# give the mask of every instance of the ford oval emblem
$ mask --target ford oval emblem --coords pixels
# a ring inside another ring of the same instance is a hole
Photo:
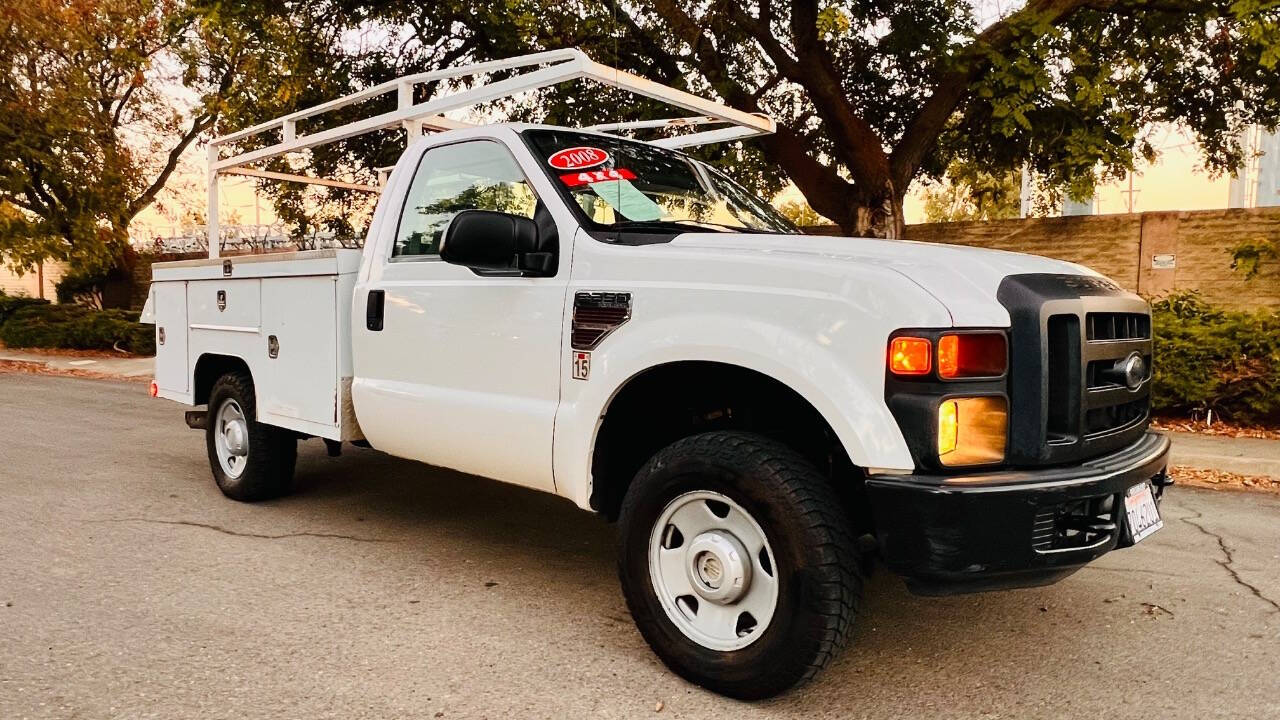
[[[1123,361],[1122,370],[1126,387],[1130,390],[1138,390],[1146,377],[1146,362],[1139,353],[1133,352]]]

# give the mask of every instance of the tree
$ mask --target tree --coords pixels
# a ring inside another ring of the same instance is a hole
[[[798,227],[802,228],[829,225],[831,221],[814,211],[807,202],[793,200],[784,203],[778,207],[779,212]]]
[[[25,269],[44,259],[65,260],[87,269],[115,264],[126,244],[129,221],[153,201],[177,168],[181,157],[229,109],[242,109],[261,96],[285,95],[306,83],[305,78],[282,77],[277,68],[301,65],[295,56],[314,52],[313,40],[276,18],[199,0],[0,0],[0,203],[18,209],[0,216],[0,252],[12,266]]]
[[[929,222],[986,221],[1019,217],[1021,210],[1021,174],[1017,172],[1001,172],[994,174],[984,171],[973,163],[954,161],[945,173],[945,178],[926,187],[923,194],[925,219]]]
[[[1029,0],[1003,16],[982,20],[970,0],[711,0],[695,4],[664,0],[443,0],[424,13],[420,3],[391,0],[376,3],[336,2],[363,23],[381,27],[391,40],[359,61],[373,81],[405,71],[577,45],[594,56],[662,82],[710,94],[743,111],[767,112],[779,121],[778,133],[710,154],[735,163],[736,173],[764,190],[791,179],[814,209],[849,232],[903,235],[902,201],[913,180],[941,178],[954,160],[973,163],[995,177],[1028,164],[1050,191],[1084,198],[1100,180],[1119,176],[1155,152],[1142,133],[1155,122],[1181,123],[1197,135],[1209,170],[1230,171],[1242,160],[1238,131],[1252,122],[1272,127],[1280,120],[1280,11],[1276,0]],[[590,109],[617,114],[607,95],[557,94],[541,108],[554,121]],[[642,115],[649,106],[640,102],[625,111]]]

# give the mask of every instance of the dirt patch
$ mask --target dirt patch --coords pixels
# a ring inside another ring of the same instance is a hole
[[[1156,429],[1196,433],[1206,435],[1213,435],[1229,437],[1242,437],[1280,440],[1280,427],[1240,425],[1222,421],[1215,421],[1211,426],[1201,420],[1161,417],[1152,420],[1151,427]]]
[[[44,348],[8,348],[4,343],[0,342],[0,351],[11,349],[18,352],[29,352],[47,356],[94,359],[125,359],[143,357],[150,357],[121,351],[107,350],[87,350]]]
[[[1251,476],[1215,470],[1196,469],[1183,466],[1171,466],[1170,473],[1173,479],[1180,485],[1211,489],[1276,493],[1280,495],[1280,478],[1261,476]]]
[[[21,361],[0,359],[0,373],[8,372],[99,379],[121,381],[145,384],[151,382],[149,377],[129,377],[89,370],[64,368],[54,368],[37,361]]]

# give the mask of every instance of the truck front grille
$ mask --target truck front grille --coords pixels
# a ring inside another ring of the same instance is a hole
[[[1149,309],[1145,301],[1099,278],[1053,275],[1021,275],[1007,277],[997,294],[1011,315],[1011,395],[1010,461],[1031,465],[1074,463],[1120,448],[1145,431],[1149,414],[1152,345]]]
[[[1102,341],[1136,339],[1150,339],[1150,316],[1146,314],[1110,312],[1089,312],[1086,319],[1087,340],[1091,342]]]
[[[1098,497],[1086,498],[1041,508],[1036,514],[1033,524],[1031,541],[1034,549],[1041,553],[1049,553],[1090,548],[1104,544],[1112,538],[1117,528],[1115,498],[1112,494]]]

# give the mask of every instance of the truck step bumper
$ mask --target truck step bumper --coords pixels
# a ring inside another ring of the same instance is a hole
[[[1130,446],[1075,466],[1027,470],[1011,470],[965,476],[873,475],[866,480],[882,556],[890,569],[906,577],[909,589],[918,594],[937,595],[1048,584],[1061,579],[1110,550],[1129,545],[1124,509],[1124,493],[1134,485],[1150,480],[1157,502],[1170,482],[1166,475],[1170,442],[1165,435],[1150,430]]]

